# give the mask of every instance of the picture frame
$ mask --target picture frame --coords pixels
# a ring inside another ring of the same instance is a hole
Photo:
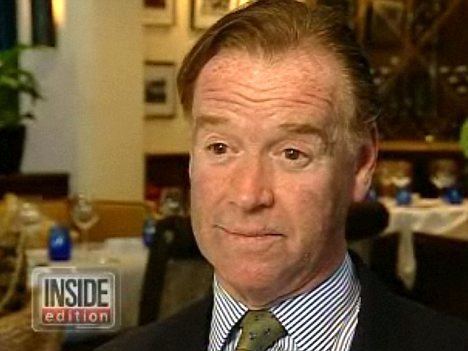
[[[174,62],[149,61],[145,61],[144,78],[145,113],[146,118],[171,118],[175,116],[176,112],[176,70]]]
[[[239,4],[239,0],[192,0],[192,29],[207,29],[212,25],[220,18],[229,12],[235,9]]]
[[[143,0],[143,17],[142,21],[145,26],[170,26],[175,24],[175,4],[176,0]]]
[[[389,48],[398,46],[404,29],[404,17],[405,15],[404,4],[398,1],[392,0],[375,0],[368,6],[366,38],[368,42],[374,47],[385,47]]]

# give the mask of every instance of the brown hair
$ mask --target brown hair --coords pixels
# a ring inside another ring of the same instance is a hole
[[[370,73],[369,65],[346,22],[343,15],[338,11],[326,6],[306,4],[293,0],[259,0],[226,15],[205,32],[185,58],[179,72],[177,82],[182,105],[187,115],[191,111],[196,80],[206,63],[222,49],[229,48],[239,49],[260,55],[266,59],[271,59],[276,55],[298,48],[311,49],[318,47],[326,49],[334,55],[343,68],[342,77],[348,82],[347,89],[352,98],[353,111],[349,113],[341,111],[340,122],[353,140],[367,137],[371,129],[375,126],[374,122],[378,114],[378,104]]]

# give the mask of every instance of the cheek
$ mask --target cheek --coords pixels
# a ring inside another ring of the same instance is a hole
[[[199,165],[191,168],[191,188],[190,192],[191,196],[191,213],[193,228],[197,236],[202,236],[202,233],[206,232],[209,227],[213,217],[219,206],[222,195],[224,193],[222,189],[223,185],[223,177],[214,172],[210,167]]]
[[[199,215],[199,212],[203,210],[208,207],[213,206],[213,202],[215,201],[214,196],[215,194],[213,190],[216,188],[217,184],[213,184],[214,179],[213,175],[209,172],[200,170],[197,167],[192,169],[191,178],[191,197],[192,215]]]
[[[209,188],[210,184],[220,177],[215,177],[215,172],[205,159],[202,150],[196,150],[192,156],[190,164],[190,179],[192,188],[196,188],[196,194]],[[198,146],[196,147],[199,149],[202,147]]]
[[[318,211],[321,212],[323,206],[327,206],[331,199],[330,197],[333,186],[331,179],[326,172],[318,172],[313,174],[306,174],[302,177],[293,177],[284,181],[279,183],[277,189],[277,196],[280,202],[283,202],[284,206],[284,210],[291,211],[291,213],[300,216],[307,216]]]
[[[331,222],[333,221],[334,211],[336,204],[335,194],[339,193],[337,186],[330,175],[325,172],[323,173],[311,174],[302,180],[294,179],[294,182],[289,182],[287,186],[284,184],[280,187],[281,191],[278,194],[278,202],[287,222],[294,227],[292,229],[296,234],[295,245],[308,247],[311,241],[318,242],[326,239],[326,233],[329,231]]]
[[[207,248],[212,246],[209,242],[211,239],[209,233],[210,224],[209,214],[212,213],[213,207],[212,203],[213,203],[210,187],[206,184],[208,184],[201,175],[196,172],[192,172],[190,196],[191,194],[191,217],[193,232],[197,243],[201,251],[208,260],[207,253]]]

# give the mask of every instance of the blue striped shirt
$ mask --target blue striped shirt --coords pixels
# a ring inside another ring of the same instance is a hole
[[[285,300],[270,308],[270,310],[286,329],[287,335],[276,342],[268,351],[346,351],[350,349],[357,323],[360,304],[360,285],[350,258],[347,254],[342,264],[328,279],[312,290]],[[237,325],[247,311],[247,307],[230,296],[220,285],[215,277],[213,286],[214,292],[214,301],[209,340],[208,351],[234,351],[240,336],[240,330]]]

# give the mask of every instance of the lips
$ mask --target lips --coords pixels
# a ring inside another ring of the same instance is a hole
[[[223,226],[219,225],[215,225],[215,227],[220,229],[224,232],[231,235],[243,237],[250,237],[254,238],[256,237],[277,236],[281,236],[284,234],[279,233],[275,230],[274,230],[267,228],[229,228],[229,229]]]

